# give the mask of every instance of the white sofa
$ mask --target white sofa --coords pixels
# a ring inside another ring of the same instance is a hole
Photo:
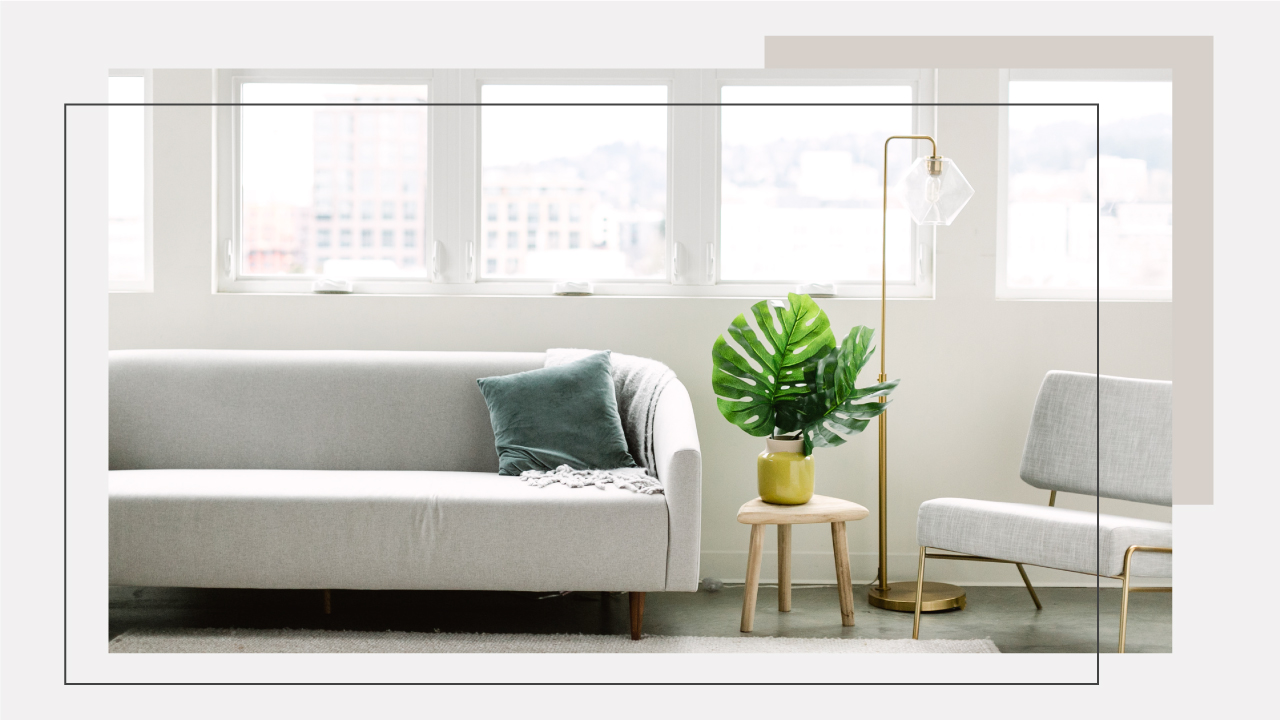
[[[698,584],[701,458],[688,391],[676,380],[666,387],[655,410],[654,448],[664,494],[644,495],[617,488],[532,487],[515,477],[498,476],[493,432],[477,378],[542,368],[543,353],[346,351],[127,350],[110,352],[109,583],[137,586],[348,589],[565,590],[627,591],[633,593],[632,635],[638,638],[644,591],[695,591]]]

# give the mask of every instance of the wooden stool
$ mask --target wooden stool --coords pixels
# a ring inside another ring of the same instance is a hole
[[[791,524],[831,523],[842,625],[854,626],[853,596],[849,565],[845,522],[863,519],[870,513],[865,507],[849,501],[814,494],[809,502],[802,505],[778,505],[765,503],[759,497],[744,504],[737,515],[738,522],[751,525],[749,556],[741,624],[741,632],[751,632],[753,628],[764,536],[764,525],[777,524],[778,540],[778,607],[780,612],[789,612],[791,608]]]

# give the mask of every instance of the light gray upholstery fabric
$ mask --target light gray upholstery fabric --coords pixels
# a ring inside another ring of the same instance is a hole
[[[475,379],[543,367],[544,353],[139,350],[110,353],[110,575],[112,584],[232,587],[391,589],[624,590],[697,590],[700,533],[701,459],[691,403],[685,386],[673,380],[659,398],[654,423],[656,467],[665,495],[641,495],[617,489],[529,487],[517,478],[499,478],[488,411]]]
[[[919,507],[916,542],[922,546],[1054,568],[1113,576],[1122,572],[1124,552],[1132,545],[1172,547],[1172,524],[1045,506],[951,498],[928,500]],[[1135,553],[1131,565],[1131,575],[1149,577],[1172,577],[1172,558],[1168,553]],[[1101,557],[1101,571],[1096,570]]]
[[[110,472],[110,583],[123,585],[268,588],[567,590],[657,591],[665,588],[668,526],[666,496],[638,494],[615,488],[530,487],[517,478],[488,473],[282,470],[144,470]]]
[[[1021,464],[1020,477],[1033,487],[1169,506],[1172,501],[1172,383],[1055,371],[1046,375],[1037,398]],[[1101,416],[1096,413],[1100,396]]]
[[[692,406],[687,389],[678,380],[672,379],[666,386],[658,401],[654,416],[654,452],[657,474],[663,485],[667,503],[668,537],[666,591],[696,591],[699,583],[701,497],[701,455]]]
[[[110,353],[110,469],[180,468],[364,470],[422,470],[496,472],[498,465],[489,413],[475,379],[541,368],[544,353],[329,351],[137,350]]]

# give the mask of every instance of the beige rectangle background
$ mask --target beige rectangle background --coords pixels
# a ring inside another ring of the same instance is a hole
[[[804,36],[765,38],[765,67],[771,69],[897,68],[908,67],[957,68],[1165,68],[1173,71],[1174,164],[1177,169],[1177,197],[1173,235],[1174,263],[1173,354],[1174,396],[1174,496],[1176,505],[1213,504],[1213,37],[1192,36],[1164,37],[975,37]]]

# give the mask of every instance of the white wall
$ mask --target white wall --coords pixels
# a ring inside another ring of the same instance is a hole
[[[754,458],[763,445],[720,418],[710,387],[710,348],[715,337],[756,299],[695,298],[326,296],[240,295],[213,293],[212,121],[209,108],[155,109],[155,293],[110,296],[110,348],[272,348],[537,351],[564,346],[601,348],[657,358],[672,367],[691,392],[704,456],[702,575],[740,581],[744,573],[748,531],[734,520],[738,506],[754,496]],[[890,415],[889,511],[890,580],[915,578],[915,508],[928,498],[951,496],[1044,503],[1048,494],[1023,484],[1016,475],[1032,404],[1041,379],[1050,368],[1093,372],[1099,347],[1103,374],[1172,379],[1172,304],[1020,301],[995,301],[996,108],[950,107],[939,110],[939,149],[958,163],[978,192],[953,226],[938,229],[936,299],[891,301],[889,308],[889,375],[903,380]],[[874,426],[842,448],[817,450],[817,492],[851,499],[871,508],[873,516],[848,528],[854,581],[869,581],[876,571],[876,446]],[[813,525],[794,532],[796,581],[834,581],[829,530]],[[938,83],[940,102],[998,102],[997,71],[941,70]],[[208,102],[212,96],[211,70],[156,71],[155,102]],[[929,577],[964,584],[1021,584],[1014,569],[987,563],[932,563]],[[878,300],[820,300],[839,335],[855,324],[878,325]],[[1170,521],[1171,510],[1104,499],[1102,511]],[[1093,585],[1093,578],[1030,568],[1040,583]],[[1063,496],[1058,505],[1093,510],[1093,498]]]

